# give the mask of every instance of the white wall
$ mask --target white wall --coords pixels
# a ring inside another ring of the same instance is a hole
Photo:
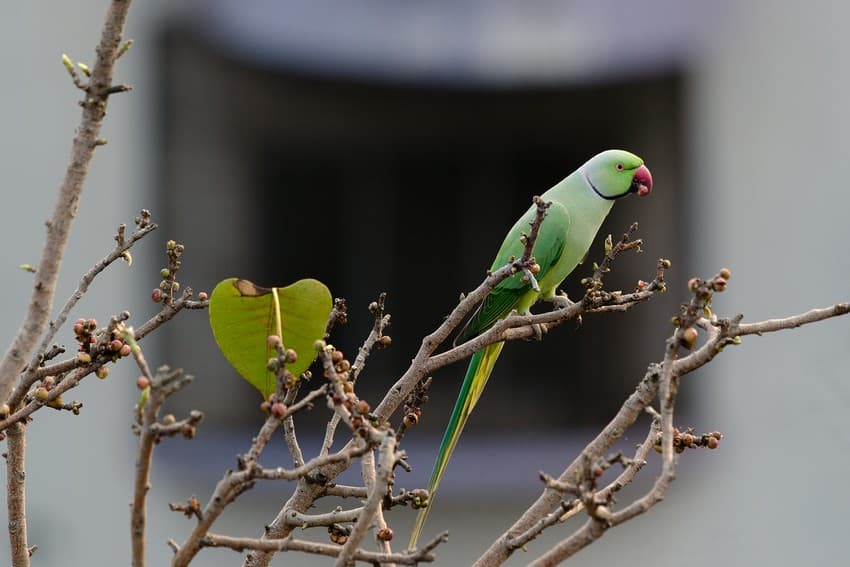
[[[0,92],[0,171],[2,175],[0,222],[0,279],[3,289],[0,299],[0,344],[7,345],[22,318],[33,278],[18,268],[21,263],[38,264],[44,232],[70,152],[71,140],[81,112],[77,102],[81,97],[59,61],[62,53],[91,64],[107,4],[105,0],[70,2],[39,2],[7,3],[0,11],[0,49],[6,62]],[[85,403],[81,415],[40,410],[28,430],[28,515],[31,543],[41,547],[33,559],[35,565],[91,566],[101,556],[103,565],[125,563],[129,553],[129,507],[136,439],[129,431],[136,373],[129,364],[120,364],[104,382],[91,377],[65,397]],[[128,34],[139,42],[121,61],[115,79],[132,83],[135,91],[112,98],[103,133],[110,144],[97,150],[63,267],[56,301],[60,306],[74,290],[81,275],[111,249],[117,224],[130,223],[139,209],[150,201],[149,155],[145,150],[150,136],[149,107],[156,85],[149,82],[151,57],[150,22],[169,2],[134,2]],[[153,303],[144,300],[144,290],[156,286],[156,267],[143,260],[130,268],[120,262],[97,280],[90,290],[98,299],[83,301],[75,316],[93,316],[104,324],[111,314],[129,306],[136,324],[153,312]],[[166,237],[161,229],[140,246],[136,259],[153,258],[160,250]],[[70,329],[64,329],[57,338],[73,352],[74,342]],[[0,540],[0,557],[8,557],[8,539],[4,532]],[[0,480],[5,488],[5,467],[1,467]]]
[[[850,268],[844,244],[850,198],[847,165],[850,161],[848,96],[850,92],[846,22],[850,14],[850,4],[838,2],[738,2],[728,30],[696,68],[693,96],[695,150],[690,165],[700,175],[692,212],[696,256],[691,266],[706,275],[725,264],[734,272],[729,292],[717,302],[718,309],[744,313],[749,321],[790,314],[850,299]],[[847,551],[845,512],[850,500],[842,486],[850,467],[850,434],[846,431],[850,409],[850,320],[844,318],[774,336],[746,338],[741,348],[718,361],[706,375],[693,381],[702,396],[704,427],[722,429],[728,436],[716,462],[706,462],[699,475],[670,495],[692,511],[685,523],[692,535],[675,548],[684,553],[688,542],[696,544],[701,531],[711,530],[723,545],[700,546],[692,565],[747,564],[793,565],[841,562]]]
[[[695,191],[689,210],[692,251],[686,275],[676,269],[679,278],[692,274],[709,276],[725,265],[734,273],[727,292],[716,297],[714,309],[721,314],[744,313],[746,322],[787,315],[850,299],[850,272],[845,237],[850,199],[847,165],[850,161],[850,70],[847,66],[848,45],[844,23],[850,16],[850,3],[731,2],[726,25],[720,27],[692,68],[690,134],[693,146],[689,166]],[[695,391],[700,408],[693,424],[699,431],[721,430],[727,436],[719,450],[702,456],[683,455],[681,471],[666,500],[644,518],[623,527],[578,557],[578,565],[618,564],[627,556],[642,564],[703,566],[841,564],[847,557],[847,510],[850,500],[844,487],[850,466],[850,379],[850,320],[843,318],[776,335],[745,338],[742,346],[729,349],[706,370],[683,380],[682,391]],[[685,294],[681,286],[670,293]]]

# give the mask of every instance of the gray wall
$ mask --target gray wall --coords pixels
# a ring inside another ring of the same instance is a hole
[[[0,122],[4,128],[0,141],[3,205],[0,209],[0,279],[3,283],[0,311],[5,322],[0,328],[0,342],[5,350],[23,315],[32,278],[17,267],[24,262],[37,265],[44,235],[44,222],[52,213],[54,198],[70,154],[71,138],[80,117],[79,94],[59,61],[62,53],[92,65],[107,2],[90,0],[78,2],[34,2],[6,4],[0,10],[0,49],[9,58],[0,93]],[[35,565],[107,565],[127,562],[129,551],[128,527],[135,438],[129,431],[136,373],[130,364],[121,364],[103,382],[91,377],[66,397],[84,402],[81,416],[41,410],[28,429],[28,515],[31,543],[41,547],[33,559]],[[149,146],[152,87],[150,73],[152,19],[163,13],[169,2],[136,2],[127,34],[140,42],[121,62],[115,80],[132,83],[134,92],[112,98],[103,134],[110,142],[97,150],[63,267],[56,301],[61,305],[74,290],[81,275],[112,248],[117,224],[130,223],[138,210],[148,204],[151,193]],[[136,324],[155,312],[145,290],[156,286],[159,257],[150,263],[164,246],[163,230],[140,245],[133,267],[118,263],[94,283],[91,289],[97,300],[83,300],[77,313],[106,322],[111,314],[129,306]],[[74,340],[67,328],[57,338],[73,350]],[[8,557],[8,538],[0,537],[0,556]],[[5,466],[0,474],[5,488]],[[162,535],[154,547],[162,548]]]

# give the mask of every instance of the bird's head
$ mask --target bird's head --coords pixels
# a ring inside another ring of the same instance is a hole
[[[598,196],[607,200],[613,200],[634,193],[640,196],[645,196],[649,194],[652,188],[652,175],[641,158],[629,152],[622,150],[607,150],[596,155],[583,165],[580,170],[585,179]]]

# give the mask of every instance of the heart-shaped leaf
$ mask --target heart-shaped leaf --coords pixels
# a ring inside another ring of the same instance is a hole
[[[229,278],[218,283],[210,296],[209,313],[211,326],[216,342],[226,358],[242,377],[259,390],[264,398],[275,391],[275,374],[267,369],[268,360],[276,355],[274,348],[268,345],[268,335],[280,335],[285,348],[296,350],[298,360],[287,364],[287,370],[296,376],[304,372],[315,358],[314,341],[323,338],[327,321],[332,308],[331,294],[325,285],[315,279],[303,279],[283,288],[262,288],[245,279]]]

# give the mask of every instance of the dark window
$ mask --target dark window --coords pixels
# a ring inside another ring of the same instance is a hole
[[[349,302],[351,323],[337,331],[332,341],[352,357],[372,324],[366,305],[385,290],[392,318],[392,348],[374,353],[359,387],[361,396],[373,401],[400,375],[417,349],[421,337],[437,325],[459,298],[458,294],[479,284],[509,226],[529,206],[531,197],[546,190],[597,151],[621,146],[643,155],[653,172],[657,188],[649,200],[629,199],[616,205],[586,263],[565,284],[572,296],[581,294],[580,279],[600,255],[603,234],[621,234],[633,220],[640,220],[647,254],[621,259],[609,281],[612,288],[632,289],[639,278],[652,278],[655,258],[663,254],[680,261],[679,219],[681,180],[677,167],[683,159],[681,78],[672,75],[635,77],[603,84],[501,89],[416,87],[409,84],[371,84],[271,71],[234,62],[188,33],[171,33],[166,39],[161,68],[166,114],[162,123],[162,205],[167,233],[188,245],[183,280],[207,291],[225,277],[237,275],[264,285],[285,285],[304,276],[317,277]],[[509,344],[505,349],[471,427],[559,427],[592,425],[610,417],[642,374],[648,361],[659,359],[676,298],[659,298],[666,305],[615,316],[586,317],[581,330],[570,324],[553,332],[541,343]],[[187,405],[204,407],[212,422],[254,420],[250,409],[261,400],[252,388],[238,379],[217,351],[204,316],[189,316],[169,328],[164,359],[197,373],[204,386],[182,397]],[[461,363],[437,374],[423,428],[441,432],[466,367]],[[177,338],[191,333],[191,351]]]

